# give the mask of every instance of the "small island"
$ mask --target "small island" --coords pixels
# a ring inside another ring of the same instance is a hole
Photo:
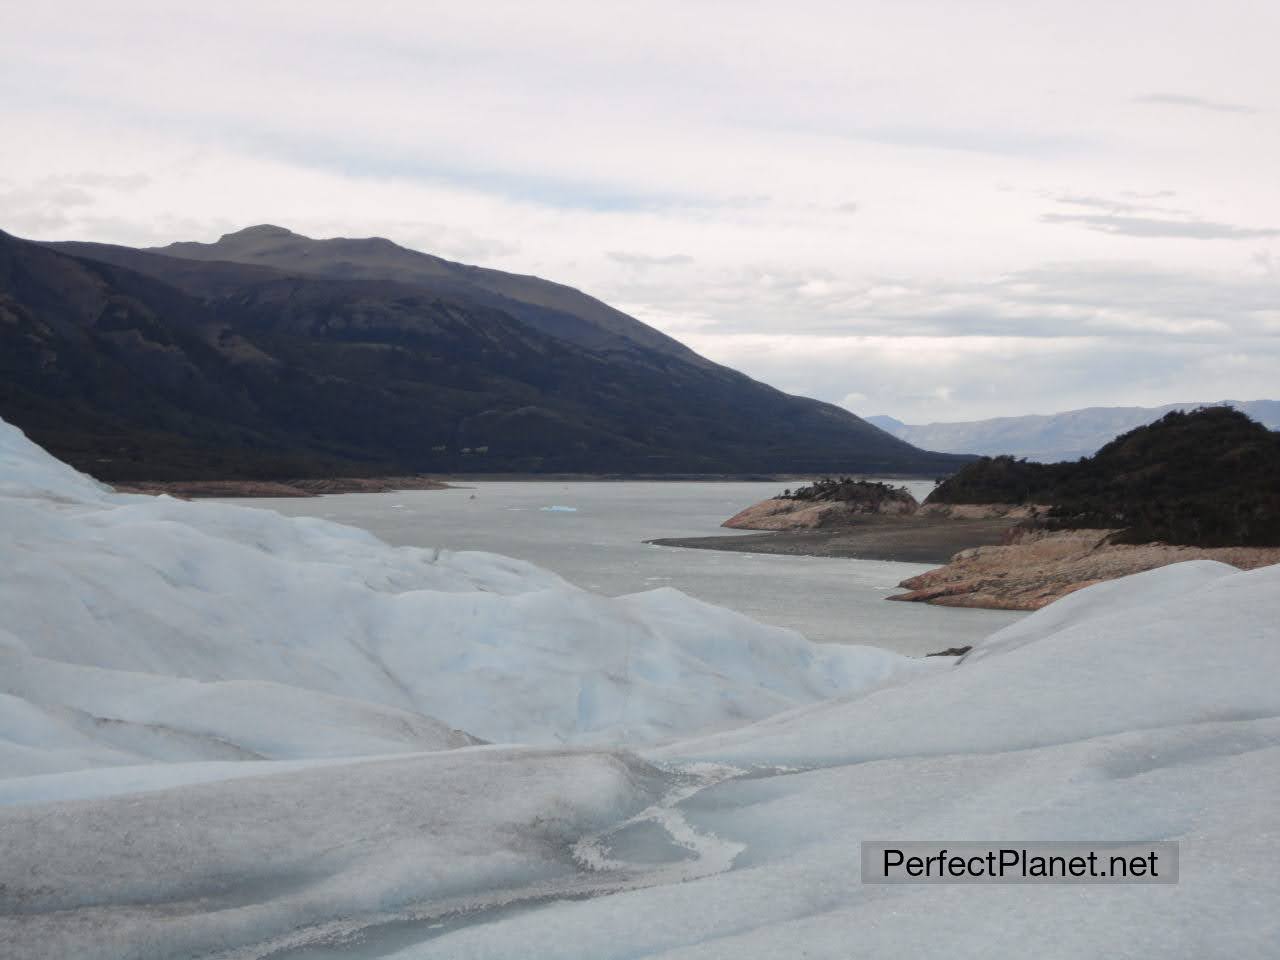
[[[935,511],[921,505],[904,487],[846,476],[822,479],[755,504],[723,522],[730,529],[767,531],[758,534],[650,540],[656,545],[743,552],[945,564],[957,551],[979,544],[998,544],[1025,511],[1013,510],[960,511],[955,517],[950,510]]]
[[[780,495],[747,508],[725,522],[723,526],[730,528],[764,530],[784,530],[813,529],[847,524],[852,518],[870,515],[889,515],[898,516],[915,513],[919,506],[915,498],[904,488],[885,483],[844,477],[839,479],[825,478],[794,491],[787,489]]]

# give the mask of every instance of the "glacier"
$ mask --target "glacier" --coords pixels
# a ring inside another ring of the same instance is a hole
[[[5,567],[0,589],[0,763],[11,772],[46,773],[151,760],[297,759],[437,749],[481,741],[530,744],[635,743],[754,720],[794,706],[873,687],[923,670],[921,663],[870,647],[812,644],[794,632],[766,626],[667,589],[612,600],[587,592],[529,564],[490,554],[389,547],[362,530],[236,506],[113,493],[44,453],[8,424],[0,427],[0,541]]]
[[[329,957],[502,958],[1042,957],[1276,957],[1280,947],[1280,566],[1245,572],[1209,561],[1179,564],[1081,590],[990,636],[963,658],[914,660],[871,648],[820,645],[664,589],[611,600],[578,589],[534,566],[490,555],[389,547],[359,530],[240,507],[115,494],[49,457],[11,426],[0,427],[0,954],[17,958]],[[859,843],[868,840],[1178,840],[1182,871],[1178,885],[862,885]]]

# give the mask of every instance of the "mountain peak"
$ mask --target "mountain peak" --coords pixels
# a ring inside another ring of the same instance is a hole
[[[247,227],[240,230],[225,234],[220,238],[219,242],[243,239],[257,239],[295,237],[301,236],[286,228],[271,224],[260,224]]]

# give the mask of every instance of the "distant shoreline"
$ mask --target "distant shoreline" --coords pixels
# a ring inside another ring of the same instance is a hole
[[[304,498],[347,493],[378,493],[411,490],[434,490],[456,488],[451,484],[433,478],[413,476],[360,478],[346,477],[264,481],[248,480],[228,480],[133,482],[112,484],[116,492],[149,495],[168,495],[184,499],[225,498]]]
[[[966,519],[924,516],[892,516],[870,515],[838,529],[767,532],[743,535],[656,539],[645,542],[661,546],[767,554],[874,560],[946,565],[957,552],[973,547],[996,545],[1016,521],[1004,518]]]
[[[829,475],[821,472],[776,474],[742,473],[710,474],[688,473],[664,474],[572,473],[537,474],[507,473],[482,474],[470,473],[434,475],[445,481],[472,482],[496,481],[507,482],[696,482],[745,482],[778,483],[812,482],[816,477]],[[914,481],[934,481],[937,474],[861,473],[854,476],[887,480]]]
[[[117,492],[155,495],[164,494],[187,499],[218,498],[294,498],[351,493],[372,493],[411,490],[456,489],[465,484],[481,482],[566,483],[668,482],[733,483],[753,482],[781,484],[812,481],[814,474],[579,474],[575,473],[553,474],[433,474],[429,476],[388,476],[309,478],[282,480],[214,480],[134,481],[108,482]],[[933,475],[875,474],[875,478],[887,480],[933,480]]]

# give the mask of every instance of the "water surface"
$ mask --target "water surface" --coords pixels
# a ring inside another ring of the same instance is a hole
[[[786,484],[743,482],[515,482],[470,481],[465,489],[329,496],[320,498],[236,501],[292,515],[319,516],[366,529],[392,544],[492,551],[536,563],[583,587],[612,596],[668,586],[766,622],[795,629],[816,641],[871,644],[915,655],[972,642],[1025,615],[1007,611],[972,610],[885,602],[900,580],[931,568],[921,564],[733,553],[647,545],[648,538],[728,535],[721,522],[741,509],[778,492]],[[933,487],[930,482],[906,484],[919,499]]]

